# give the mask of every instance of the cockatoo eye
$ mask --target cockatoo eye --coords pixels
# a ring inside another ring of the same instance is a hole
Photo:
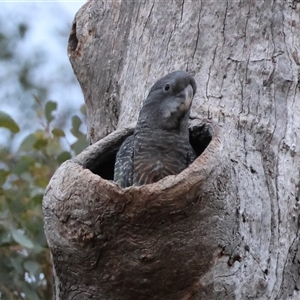
[[[163,89],[164,89],[165,92],[169,91],[171,86],[170,85],[169,83],[166,83]]]

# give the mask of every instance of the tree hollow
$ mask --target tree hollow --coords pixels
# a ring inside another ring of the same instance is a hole
[[[74,159],[66,162],[55,173],[46,191],[44,201],[45,230],[53,258],[57,279],[55,283],[59,299],[85,299],[87,291],[86,286],[92,287],[93,293],[89,299],[168,299],[187,297],[188,299],[202,287],[203,293],[209,293],[209,281],[200,281],[214,264],[216,259],[222,254],[222,241],[226,236],[219,231],[226,228],[223,215],[225,208],[222,195],[227,178],[224,173],[222,146],[219,129],[212,124],[193,120],[190,127],[191,143],[200,156],[187,168],[179,174],[166,177],[156,183],[138,187],[134,186],[122,190],[113,182],[104,178],[111,179],[114,157],[123,140],[133,133],[133,127],[118,130],[90,146]],[[215,236],[215,242],[211,241],[211,236]]]

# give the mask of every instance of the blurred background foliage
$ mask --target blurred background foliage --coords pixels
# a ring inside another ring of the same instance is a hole
[[[48,99],[51,87],[46,81],[40,81],[36,73],[43,68],[45,61],[45,55],[39,50],[33,52],[24,59],[18,50],[30,29],[27,23],[16,21],[8,32],[3,32],[0,19],[0,87],[1,91],[0,124],[0,258],[0,299],[26,299],[35,300],[52,298],[52,270],[49,252],[43,230],[42,201],[43,194],[48,183],[55,170],[66,160],[74,156],[80,152],[87,146],[86,135],[82,130],[84,119],[84,105],[80,110],[73,107],[65,108],[59,112],[60,101]],[[64,88],[68,90],[68,85],[75,84],[73,79],[68,82],[64,82]],[[68,29],[71,24],[65,24]]]

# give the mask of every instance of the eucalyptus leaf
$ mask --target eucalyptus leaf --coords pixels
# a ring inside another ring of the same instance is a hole
[[[29,134],[29,135],[25,137],[21,144],[19,148],[19,151],[31,151],[33,148],[34,143],[35,145],[36,139],[36,138],[34,134]]]
[[[57,108],[57,103],[53,101],[48,101],[45,106],[45,113],[47,121],[50,123],[54,118],[52,114]]]
[[[0,169],[0,186],[2,186],[5,182],[8,176],[10,175],[10,171],[4,170],[5,169]]]
[[[2,127],[6,128],[11,131],[11,132],[16,133],[20,131],[20,129],[16,122],[6,113],[2,111],[0,111],[0,127]]]
[[[57,157],[57,161],[61,164],[62,163],[69,159],[71,159],[71,155],[70,152],[65,151],[63,152]]]
[[[23,286],[24,294],[26,295],[26,299],[35,300],[40,300],[40,298],[33,288],[33,287],[28,284],[27,284]]]
[[[10,259],[10,263],[11,263],[16,273],[17,272],[19,274],[23,274],[23,269],[22,265],[20,261],[20,257],[15,257]]]
[[[12,230],[11,233],[14,240],[22,246],[29,249],[33,249],[34,247],[34,245],[32,241],[26,236],[25,235],[21,230]]]
[[[64,131],[58,128],[54,128],[52,131],[52,134],[56,137],[64,137],[65,135]]]
[[[72,127],[71,132],[75,137],[79,137],[82,134],[80,130],[80,127],[82,123],[81,119],[76,115],[75,114],[72,118]]]
[[[33,261],[26,261],[24,264],[24,266],[25,270],[26,270],[33,275],[36,276],[40,273],[41,273],[41,268],[39,264],[37,262]]]
[[[76,142],[75,142],[71,145],[72,151],[73,149],[76,154],[77,155],[83,151],[88,145],[86,138],[86,136],[82,134],[80,134]]]

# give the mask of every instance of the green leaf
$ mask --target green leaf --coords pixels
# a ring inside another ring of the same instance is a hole
[[[85,116],[87,116],[86,108],[86,104],[83,104],[80,108],[80,112]]]
[[[39,254],[44,251],[46,246],[47,246],[47,243],[43,235],[43,240],[42,238],[44,246],[43,247],[39,244],[36,244],[33,250],[33,253],[38,254]],[[41,241],[40,242],[41,244]]]
[[[72,127],[71,132],[75,137],[79,137],[82,134],[80,130],[80,127],[82,123],[81,119],[76,115],[75,114],[72,118]]]
[[[57,109],[57,103],[53,101],[48,101],[45,106],[45,113],[47,121],[50,123],[54,118],[51,113]]]
[[[58,163],[60,163],[60,164],[64,162],[69,159],[71,159],[71,154],[69,152],[65,151],[61,153],[57,158]]]
[[[35,276],[38,276],[39,273],[41,273],[41,268],[39,264],[37,262],[33,261],[26,261],[24,264],[24,266],[25,270],[26,270],[31,274]]]
[[[77,155],[83,151],[88,145],[88,143],[85,135],[81,134],[80,134],[76,142],[75,142],[71,145],[71,149],[74,150],[75,154]]]
[[[25,155],[23,155],[17,160],[14,166],[12,166],[11,170],[14,174],[18,175],[22,175],[21,174],[29,171],[30,167],[34,165],[35,161],[35,160],[33,157]]]
[[[20,129],[16,122],[6,113],[2,111],[0,111],[0,127],[2,127],[6,128],[11,131],[11,132],[16,133],[20,131]]]
[[[7,226],[2,226],[4,225],[2,224],[1,223],[2,227],[2,231],[1,229],[0,238],[0,248],[4,249],[2,247],[2,246],[9,245],[10,245],[12,241],[9,235],[6,234],[6,230],[6,228]],[[1,256],[3,255],[3,251],[1,255]],[[2,272],[1,268],[0,266],[0,269]],[[4,222],[0,222],[2,223]],[[7,224],[3,224],[5,225]],[[3,229],[5,229],[4,231]],[[4,228],[3,227],[5,227],[5,228]]]
[[[37,139],[33,146],[34,146],[35,149],[40,150],[46,146],[47,146],[48,141],[45,139],[39,138],[41,139]]]
[[[47,137],[45,133],[45,132],[41,130],[37,130],[34,134],[36,139],[35,143],[33,145],[34,148],[38,150],[39,150],[45,147],[46,145],[47,147],[48,141]]]
[[[59,138],[51,138],[53,139],[48,139],[48,143],[46,148],[45,149],[45,153],[48,153],[46,154],[54,159],[62,152],[62,145]]]
[[[5,191],[5,196],[7,200],[16,200],[13,202],[15,202],[19,203],[18,194],[18,190],[17,190],[13,188],[6,188]]]
[[[25,296],[26,294],[26,299],[35,300],[40,300],[39,296],[37,294],[32,286],[31,286],[27,283],[22,286]]]
[[[10,174],[10,171],[5,171],[7,170],[0,169],[0,186],[2,186],[5,182],[7,178]]]
[[[25,151],[25,152],[33,150],[33,146],[35,143],[36,142],[36,138],[34,134],[30,134],[26,137],[25,137],[20,146],[19,151]]]
[[[34,247],[34,245],[32,241],[19,230],[12,230],[11,233],[14,240],[22,246],[26,248],[33,249]]]
[[[54,128],[52,131],[52,134],[56,137],[64,137],[65,135],[64,131],[58,128]]]
[[[11,263],[15,271],[16,272],[21,275],[22,273],[23,275],[23,270],[22,265],[20,261],[20,260],[19,256],[18,258],[12,258],[10,259],[10,263]]]

